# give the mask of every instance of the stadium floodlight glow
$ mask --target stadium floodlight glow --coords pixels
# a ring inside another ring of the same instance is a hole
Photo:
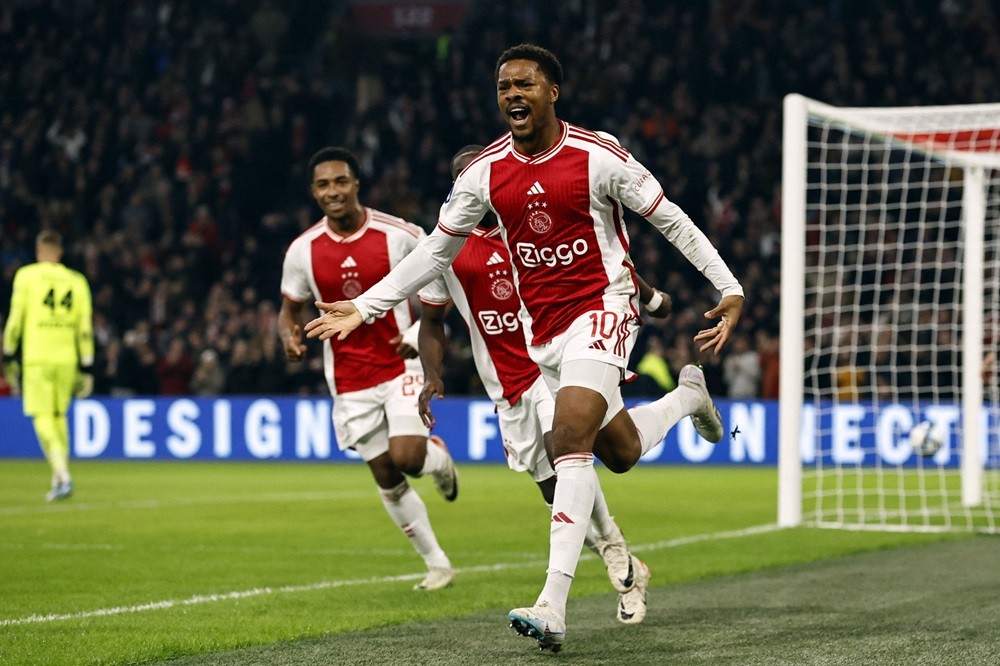
[[[795,94],[784,99],[782,223],[781,348],[778,523],[783,526],[808,525],[857,529],[998,531],[1000,520],[1000,266],[1000,104],[881,108],[839,108]],[[914,425],[926,419],[945,435],[941,450],[924,457],[913,451],[908,440]]]

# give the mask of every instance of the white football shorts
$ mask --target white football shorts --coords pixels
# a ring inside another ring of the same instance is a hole
[[[505,456],[509,467],[516,472],[529,472],[535,482],[541,482],[555,475],[554,471],[548,460],[542,436],[551,430],[554,411],[554,400],[542,377],[538,377],[531,387],[525,391],[514,405],[506,407],[498,407],[498,421],[503,441]]]
[[[566,330],[545,345],[528,347],[530,357],[538,364],[546,383],[554,396],[562,386],[578,386],[590,389],[602,394],[608,404],[608,410],[602,422],[602,428],[624,407],[619,386],[626,374],[629,357],[637,339],[640,321],[633,313],[627,300],[623,299],[621,310],[588,311],[574,320]]]
[[[410,435],[428,437],[429,431],[420,418],[418,408],[418,397],[423,384],[423,373],[409,370],[391,380],[363,390],[339,394],[334,401],[332,417],[339,450],[353,449],[367,462],[389,450],[389,438]]]

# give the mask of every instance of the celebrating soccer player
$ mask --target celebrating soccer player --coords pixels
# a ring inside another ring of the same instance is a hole
[[[420,413],[428,425],[434,424],[429,400],[444,395],[444,383],[441,377],[446,336],[444,322],[448,303],[453,303],[469,330],[474,362],[485,389],[496,405],[506,461],[514,471],[527,471],[536,482],[551,510],[557,480],[544,445],[550,434],[555,403],[536,364],[530,359],[519,317],[520,301],[513,286],[510,259],[493,215],[488,213],[471,235],[449,268],[420,294],[424,305],[419,334],[419,350],[425,373],[425,383],[420,395]],[[594,510],[586,536],[586,545],[602,556],[613,586],[620,593],[615,615],[620,622],[630,624],[641,623],[646,613],[646,591],[649,575],[646,565],[629,552],[625,539],[609,511],[600,484],[596,485]],[[652,315],[666,317],[671,312],[671,298],[640,281],[640,299]],[[452,175],[454,179],[484,148],[473,145],[461,149],[452,159]]]
[[[441,209],[436,229],[379,284],[353,300],[317,304],[325,313],[305,326],[309,337],[342,339],[364,322],[382,314],[433,279],[451,263],[486,212],[495,212],[510,256],[514,283],[524,307],[524,325],[530,353],[555,396],[552,439],[557,481],[550,534],[550,555],[546,582],[534,606],[511,610],[510,623],[520,633],[536,638],[543,649],[559,650],[565,639],[566,602],[595,501],[596,483],[593,456],[599,439],[608,445],[600,457],[612,471],[626,471],[684,415],[690,413],[700,434],[713,442],[722,438],[722,424],[708,394],[700,368],[685,366],[674,396],[626,411],[619,388],[639,326],[636,280],[622,214],[625,206],[643,216],[722,292],[721,302],[704,314],[719,323],[694,335],[702,351],[721,352],[743,310],[743,289],[705,235],[678,206],[666,199],[660,183],[613,136],[577,127],[559,119],[554,112],[562,83],[562,66],[551,52],[534,45],[519,45],[502,53],[496,66],[497,103],[511,131],[492,143],[462,172]]]
[[[404,477],[431,474],[440,493],[448,501],[454,501],[458,492],[457,471],[442,439],[431,436],[418,415],[417,398],[424,378],[417,357],[417,334],[410,303],[403,301],[347,340],[331,340],[323,345],[324,373],[334,400],[333,421],[339,449],[354,449],[370,467],[386,510],[427,564],[428,574],[414,589],[433,590],[449,586],[456,575],[431,526],[425,503]],[[287,359],[301,361],[307,349],[302,340],[302,316],[307,302],[356,297],[387,274],[426,235],[418,226],[362,205],[359,200],[359,165],[354,155],[345,149],[329,147],[319,150],[310,160],[311,193],[325,216],[291,243],[284,260],[281,287],[283,299],[277,323]]]
[[[94,352],[91,291],[85,276],[61,263],[63,253],[62,236],[54,230],[43,230],[36,238],[36,263],[22,267],[15,273],[9,317],[4,330],[3,349],[6,376],[14,391],[22,394],[24,414],[32,418],[34,430],[51,469],[51,487],[45,498],[51,502],[67,498],[74,492],[69,467],[69,432],[67,414],[72,397],[85,398],[92,392]],[[20,362],[15,359],[19,350]]]

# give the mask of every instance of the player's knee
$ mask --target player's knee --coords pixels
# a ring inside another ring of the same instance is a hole
[[[424,466],[426,455],[426,444],[424,439],[416,437],[414,438],[393,438],[390,442],[390,455],[393,465],[404,474],[418,477]]]
[[[552,432],[552,452],[555,459],[567,454],[592,450],[594,437],[597,431],[578,422],[570,422],[554,425]]]
[[[380,489],[386,489],[395,487],[405,482],[405,478],[398,468],[393,463],[391,457],[388,453],[383,453],[367,463],[374,479]]]
[[[635,429],[630,420],[626,423],[616,418],[598,433],[594,446],[594,453],[608,469],[615,473],[623,473],[629,471],[638,461],[642,453],[641,442]]]
[[[600,433],[594,446],[594,454],[604,465],[607,469],[614,473],[619,474],[629,471],[637,462],[641,453],[639,448],[628,446],[611,446]]]
[[[423,460],[417,461],[412,454],[402,454],[393,457],[393,461],[396,467],[405,475],[414,477],[419,476],[423,466]]]

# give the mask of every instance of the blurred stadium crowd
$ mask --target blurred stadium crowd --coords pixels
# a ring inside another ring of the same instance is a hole
[[[302,0],[131,0],[5,0],[0,8],[0,316],[6,315],[14,271],[33,258],[33,238],[42,227],[58,228],[67,237],[67,264],[84,272],[93,287],[98,355],[96,392],[110,395],[326,393],[316,348],[305,365],[286,364],[274,330],[282,254],[291,240],[320,216],[309,195],[305,163],[323,145],[346,145],[362,159],[362,202],[430,228],[449,186],[448,159],[463,144],[489,142],[505,130],[496,108],[493,74],[496,56],[509,45],[529,40],[553,49],[567,70],[558,115],[581,126],[611,132],[659,178],[666,191],[706,232],[745,286],[747,302],[736,339],[721,359],[699,355],[691,339],[715,299],[709,284],[647,224],[635,216],[628,218],[634,260],[645,279],[674,297],[674,315],[665,322],[648,321],[632,360],[645,370],[632,392],[661,394],[679,367],[696,358],[705,364],[714,393],[736,397],[777,398],[781,112],[782,95],[794,91],[837,105],[872,106],[994,102],[1000,99],[1000,9],[988,0],[723,0],[693,3],[632,0],[470,1],[459,29],[442,34],[375,40],[352,21],[351,3]],[[467,344],[456,334],[446,379],[451,395],[479,391]]]

